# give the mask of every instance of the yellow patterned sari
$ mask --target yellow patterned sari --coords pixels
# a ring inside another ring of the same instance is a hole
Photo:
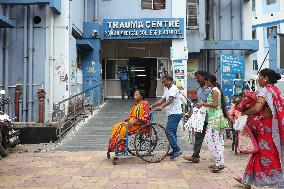
[[[111,136],[109,142],[108,151],[111,152],[115,150],[116,144],[118,141],[118,151],[120,152],[124,152],[126,147],[126,141],[121,139],[125,137],[127,128],[128,126],[128,131],[130,134],[135,132],[136,131],[140,128],[140,124],[139,123],[149,123],[150,121],[150,108],[148,102],[144,100],[140,100],[131,110],[128,119],[122,122],[120,122],[114,125]],[[138,124],[132,124],[135,118],[139,120]]]

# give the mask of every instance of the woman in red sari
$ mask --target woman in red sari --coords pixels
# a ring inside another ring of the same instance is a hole
[[[108,152],[112,152],[115,150],[116,142],[119,141],[118,144],[118,151],[121,152],[125,152],[126,148],[126,140],[120,140],[126,136],[126,129],[128,129],[128,132],[131,133],[136,131],[140,128],[140,124],[143,123],[150,123],[150,108],[148,103],[145,99],[144,101],[145,93],[141,90],[136,90],[134,94],[135,105],[134,105],[129,114],[129,117],[122,122],[120,122],[114,125],[111,136],[109,141]]]
[[[252,127],[251,129],[259,146],[259,151],[251,156],[246,166],[243,178],[234,178],[239,182],[249,187],[252,185],[260,187],[265,186],[277,186],[284,181],[283,177],[284,159],[284,101],[280,91],[274,84],[277,83],[277,80],[281,79],[281,75],[270,69],[267,68],[260,71],[258,80],[259,86],[263,88],[257,92],[258,97],[255,106],[243,112],[246,115],[251,115],[260,113],[262,116],[261,124],[257,127]]]

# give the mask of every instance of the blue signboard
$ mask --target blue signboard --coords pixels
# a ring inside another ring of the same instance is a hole
[[[115,40],[116,39],[137,39],[146,38],[150,39],[151,38],[163,38],[174,39],[178,38],[182,39],[184,36],[184,18],[143,18],[141,19],[104,19],[102,27],[103,31],[103,39]]]
[[[221,72],[222,90],[223,90],[227,100],[227,107],[230,107],[231,103],[230,98],[234,93],[233,92],[233,88],[234,82],[244,79],[245,73],[244,57],[243,56],[239,56],[231,55],[221,54],[221,60],[220,58],[221,64]]]

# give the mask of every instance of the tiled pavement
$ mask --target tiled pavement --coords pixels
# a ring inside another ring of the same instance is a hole
[[[241,174],[249,155],[234,155],[230,149],[228,140],[225,155],[226,168],[218,174],[210,172],[207,167],[212,163],[207,150],[203,149],[201,153],[202,161],[198,164],[189,163],[185,161],[180,157],[175,160],[166,159],[159,163],[153,164],[146,163],[136,157],[131,157],[123,158],[118,160],[118,165],[112,165],[112,161],[107,159],[105,151],[109,134],[114,123],[125,118],[131,105],[131,101],[111,100],[84,125],[76,128],[78,131],[72,132],[65,137],[62,144],[55,151],[36,153],[12,153],[6,158],[0,161],[0,189],[20,188],[78,188],[82,189],[89,188],[93,189],[110,188],[134,189],[138,188],[149,189],[168,189],[182,188],[199,189],[237,189],[242,187],[235,182],[232,177]],[[180,126],[178,133],[179,142],[184,152],[190,150],[187,132],[183,132]],[[155,121],[165,125],[165,114],[158,112],[155,116]]]
[[[112,161],[107,159],[104,152],[100,151],[94,152],[95,151],[75,152],[57,151],[42,153],[32,153],[10,154],[8,158],[1,160],[0,173],[0,188],[3,189],[18,188],[16,189],[27,188],[82,188],[100,189],[103,188],[120,188],[125,189],[129,188],[134,189],[138,188],[149,189],[173,189],[177,188],[204,189],[241,189],[242,187],[235,182],[232,177],[241,173],[244,168],[248,155],[234,155],[227,147],[225,155],[226,159],[226,167],[221,173],[211,173],[207,167],[211,162],[208,151],[204,149],[201,154],[202,160],[199,164],[195,164],[184,161],[181,157],[175,160],[165,159],[162,162],[153,164],[146,163],[136,157],[128,157],[119,159],[118,165],[112,165]]]

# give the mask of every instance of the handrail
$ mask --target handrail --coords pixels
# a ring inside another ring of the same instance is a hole
[[[180,91],[179,92],[187,101],[188,102],[190,103],[190,107],[187,103],[186,106],[188,106],[190,108],[194,107],[193,106],[193,104],[192,100],[187,97]]]
[[[184,125],[187,120],[187,116],[189,115],[185,115],[189,113],[190,115],[190,111],[191,113],[193,108],[193,104],[192,100],[187,97],[180,91],[178,92],[184,97],[182,98],[186,99],[186,102],[183,102],[185,101],[181,98],[180,98],[182,101],[185,108],[185,106],[189,109],[184,108],[185,113],[184,111],[183,113],[182,116],[183,124],[184,122],[183,127],[183,131],[187,131],[186,130]],[[194,131],[188,130],[188,140],[191,140],[192,145],[194,142]]]
[[[104,101],[104,95],[102,85],[103,84],[99,84],[95,86],[85,90],[81,92],[63,100],[57,103],[53,104],[53,108],[52,121],[55,122],[61,123],[59,128],[58,128],[56,132],[57,137],[59,137],[59,141],[61,141],[61,137],[71,128],[75,129],[75,123],[83,119],[83,121],[85,121],[86,111],[90,111],[90,112],[92,116],[94,108],[100,108],[100,106]]]
[[[95,86],[88,89],[86,89],[86,90],[72,96],[61,101],[56,103],[56,104],[60,104],[65,102],[76,97],[85,93],[100,86],[102,86],[102,84],[99,84]]]

